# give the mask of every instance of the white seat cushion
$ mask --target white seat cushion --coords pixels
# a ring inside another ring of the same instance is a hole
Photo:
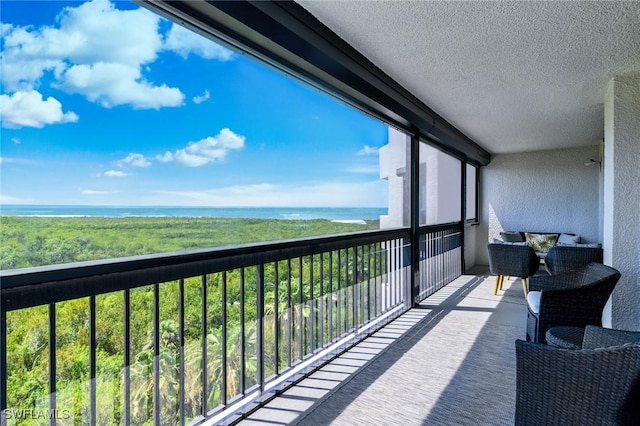
[[[538,314],[540,309],[540,305],[541,293],[540,291],[530,291],[527,295],[527,302],[531,311],[536,314]]]

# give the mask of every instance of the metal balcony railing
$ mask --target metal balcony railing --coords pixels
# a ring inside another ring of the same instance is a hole
[[[413,301],[427,296],[462,274],[462,236],[460,223],[419,229],[419,279],[411,289],[410,231],[406,229],[380,231],[194,251],[5,271],[1,272],[0,364],[0,405],[3,422],[10,424],[36,418],[34,422],[98,424],[185,424],[212,423],[239,415],[305,375],[330,355],[349,346],[411,307]],[[10,360],[29,356],[29,371],[18,371]],[[19,321],[33,321],[33,327],[18,332]],[[16,392],[19,384],[31,390],[26,394]]]

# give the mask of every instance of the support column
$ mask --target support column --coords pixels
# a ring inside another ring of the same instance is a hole
[[[604,314],[611,313],[611,323],[605,325],[623,329],[640,330],[640,72],[616,77],[610,82],[605,101],[605,133],[603,163],[603,235],[604,263],[618,269],[622,276],[612,296],[610,311]]]
[[[420,156],[420,143],[419,134],[417,129],[413,129],[410,141],[410,158],[409,162],[410,172],[410,215],[411,237],[411,271],[410,288],[411,286],[410,299],[411,307],[417,306],[417,296],[419,292],[420,272],[420,267],[419,248],[420,238],[418,230],[420,225],[419,211],[420,195],[420,175],[419,170]]]

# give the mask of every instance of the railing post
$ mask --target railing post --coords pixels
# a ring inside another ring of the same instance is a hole
[[[202,353],[201,368],[202,382],[201,403],[201,413],[203,417],[206,417],[208,412],[208,347],[207,337],[208,333],[207,324],[208,316],[207,301],[208,297],[207,292],[207,276],[202,274],[201,281],[201,340],[202,345],[201,349]],[[241,317],[241,324],[244,328],[243,322],[244,318]],[[244,340],[242,346],[244,349]],[[243,366],[244,364],[244,356],[243,358]]]
[[[257,375],[260,391],[264,392],[264,363],[265,359],[264,348],[265,347],[264,342],[264,265],[261,263],[256,266],[257,270],[257,281],[256,285],[257,299],[257,357]]]
[[[287,349],[287,366],[291,367],[292,363],[293,341],[294,335],[293,337],[294,332],[292,329],[294,324],[293,319],[293,315],[294,311],[292,299],[292,277],[291,270],[292,268],[291,259],[287,259],[287,340],[288,344]]]
[[[241,267],[240,272],[240,315],[241,331],[240,329],[241,337],[240,336],[241,346],[240,351],[241,357],[241,371],[240,378],[242,393],[244,396],[246,389],[246,326],[245,305],[246,301],[245,288],[245,269]]]
[[[419,169],[419,148],[420,142],[418,129],[413,129],[410,138],[410,154],[409,158],[410,164],[410,220],[411,236],[410,243],[411,263],[410,286],[406,302],[408,307],[412,307],[418,304],[418,290],[420,277],[419,264],[420,260],[419,251],[419,225],[420,227],[419,212],[420,182]]]
[[[184,279],[179,279],[179,304],[178,308],[179,318],[179,392],[179,425],[184,426],[185,424],[185,376],[186,368],[185,361],[186,363],[185,354],[185,284]]]
[[[56,385],[57,368],[56,361],[56,306],[54,302],[49,305],[49,381],[49,409],[54,413],[56,409],[56,394],[57,390]],[[55,418],[50,418],[50,424],[55,426]]]
[[[333,263],[333,253],[331,250],[329,253],[329,285],[328,308],[328,316],[329,320],[328,333],[328,341],[332,341],[334,336],[334,320],[333,313],[334,303],[333,274],[334,276]]]
[[[130,360],[131,352],[130,347],[131,337],[130,318],[131,312],[130,305],[130,289],[124,290],[123,301],[124,307],[123,311],[124,337],[123,347],[124,353],[124,375],[123,392],[124,396],[123,417],[122,425],[129,426],[131,422],[131,408],[130,385],[130,368],[131,364]]]
[[[153,313],[154,345],[153,372],[153,416],[154,424],[161,424],[162,421],[161,416],[160,391],[160,300],[160,291],[159,284],[153,284]]]
[[[89,419],[90,424],[97,424],[97,382],[96,384],[97,379],[96,352],[97,348],[96,333],[96,296],[89,296],[89,331],[90,369],[90,396]]]
[[[298,279],[299,281],[298,286],[299,320],[298,328],[299,330],[298,337],[299,335],[299,358],[302,359],[305,357],[305,350],[304,339],[305,335],[304,324],[305,324],[304,317],[304,309],[303,290],[304,286],[303,279],[303,260],[301,255],[298,259]]]
[[[352,286],[351,290],[352,294],[352,312],[354,331],[358,326],[358,304],[357,300],[358,295],[357,290],[357,281],[358,268],[357,261],[358,263],[357,249],[357,245],[352,248],[352,257]],[[347,251],[348,254],[348,248]]]
[[[274,371],[276,375],[280,372],[279,364],[280,348],[280,320],[279,311],[280,307],[279,298],[279,272],[278,263],[276,260],[273,264],[274,270],[274,280],[273,278],[274,286],[274,300],[273,304],[274,326]]]
[[[222,366],[221,365],[222,373],[221,388],[222,404],[226,407],[228,400],[227,390],[228,388],[227,378],[228,372],[228,334],[227,311],[227,272],[222,270],[220,287],[221,295],[222,337],[221,335],[222,342],[221,344],[222,348],[221,352]]]
[[[0,422],[3,422],[4,417],[3,412],[7,408],[7,324],[6,311],[1,309],[0,314]]]
[[[461,211],[460,232],[461,240],[460,244],[461,254],[460,258],[461,264],[461,273],[465,273],[464,238],[465,228],[467,208],[468,207],[466,202],[467,198],[466,194],[467,188],[466,182],[467,178],[467,172],[466,174],[467,164],[463,160],[461,167]]]

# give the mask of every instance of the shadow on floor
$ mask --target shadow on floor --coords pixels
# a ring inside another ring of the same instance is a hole
[[[484,274],[476,276],[465,275],[426,300],[417,308],[404,315],[422,315],[422,319],[381,354],[296,422],[301,425],[340,424],[348,425],[357,424],[447,425],[512,424],[515,404],[515,365],[514,340],[523,336],[526,312],[520,279],[505,281],[505,290],[497,296],[491,295],[494,278]]]
[[[526,308],[520,279],[505,280],[504,289],[497,297],[492,294],[495,277],[489,276],[485,268],[472,271],[475,275],[464,275],[423,301],[420,306],[407,312],[278,397],[240,423],[244,425],[280,425],[295,424],[307,426],[328,425],[513,425],[515,406],[515,339],[524,337]]]

